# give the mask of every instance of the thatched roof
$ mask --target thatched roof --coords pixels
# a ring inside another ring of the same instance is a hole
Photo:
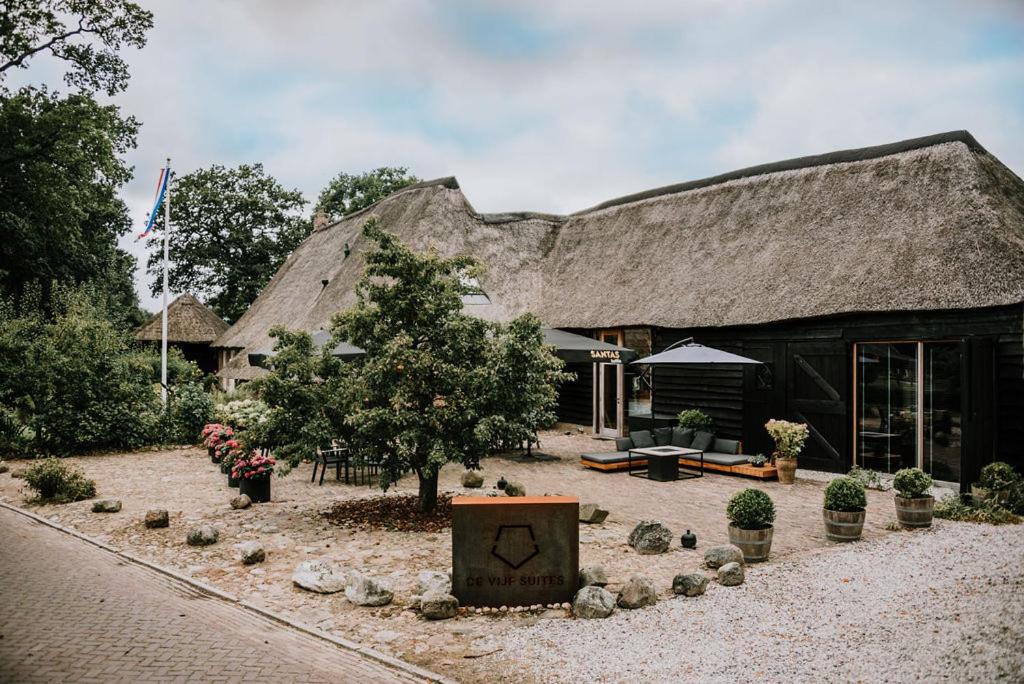
[[[172,343],[211,343],[229,328],[228,324],[191,294],[183,294],[176,298],[168,307],[168,341]],[[136,339],[140,341],[161,341],[162,315],[159,311],[148,319],[136,332]]]
[[[266,348],[268,329],[276,323],[311,330],[324,326],[334,312],[354,303],[353,287],[363,270],[361,226],[371,213],[379,216],[384,226],[417,248],[433,247],[443,254],[469,252],[489,268],[480,282],[492,304],[466,308],[487,318],[502,319],[533,310],[551,327],[588,328],[645,325],[692,328],[752,324],[856,312],[987,307],[1024,302],[1024,183],[963,130],[887,145],[790,160],[628,196],[567,216],[524,213],[482,214],[475,212],[452,177],[407,187],[371,207],[315,232],[295,251],[243,317],[214,343],[217,347]],[[344,259],[344,244],[349,243],[352,255]]]

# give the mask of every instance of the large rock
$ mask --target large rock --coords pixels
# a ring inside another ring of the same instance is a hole
[[[422,571],[417,576],[417,588],[419,594],[435,593],[444,594],[450,594],[452,590],[451,579],[447,573],[432,571]]]
[[[734,562],[723,564],[718,570],[718,582],[724,586],[736,586],[743,583],[745,576],[744,567],[740,563]]]
[[[481,473],[476,470],[465,470],[461,477],[461,483],[463,487],[470,488],[478,488],[482,487],[484,483],[484,479]]]
[[[601,508],[596,504],[590,503],[585,503],[580,505],[579,512],[579,521],[590,524],[601,524],[607,517],[609,512]]]
[[[669,528],[660,522],[644,520],[640,522],[629,535],[628,544],[642,554],[657,554],[666,552],[670,545],[673,535]]]
[[[231,499],[230,504],[232,508],[237,510],[250,508],[249,507],[253,504],[249,496],[245,494],[242,494]]]
[[[633,609],[655,604],[657,600],[657,591],[653,581],[649,578],[637,575],[633,575],[619,593],[617,601],[617,605],[622,608]]]
[[[735,562],[742,565],[744,562],[742,550],[737,547],[732,545],[722,545],[709,548],[705,551],[704,558],[706,566],[712,569],[716,569],[728,563]]]
[[[382,606],[391,602],[393,598],[393,593],[383,581],[358,574],[354,574],[349,577],[345,590],[346,598],[352,603],[362,606]]]
[[[157,528],[165,528],[169,527],[169,514],[167,510],[161,509],[148,510],[143,521],[146,528],[154,529]]]
[[[698,596],[704,594],[709,581],[708,577],[702,574],[693,573],[691,574],[681,574],[674,577],[672,586],[674,593],[691,597]]]
[[[344,571],[336,565],[323,560],[309,560],[299,564],[293,572],[292,579],[293,584],[303,589],[314,592],[328,594],[339,592],[345,589],[348,578]]]
[[[9,466],[5,463],[1,461],[0,462],[0,474],[7,473],[9,470]]]
[[[122,507],[121,501],[117,499],[104,499],[95,501],[92,506],[92,512],[99,513],[115,513],[120,511]]]
[[[419,606],[421,614],[426,618],[432,620],[438,620],[452,618],[456,616],[458,611],[459,605],[457,598],[447,593],[433,592],[428,592],[421,597]]]
[[[506,486],[504,491],[507,496],[514,497],[522,497],[526,496],[526,490],[524,485],[519,482],[509,482]]]
[[[219,538],[219,533],[217,529],[208,523],[191,529],[187,534],[187,544],[193,546],[205,546],[213,544],[217,542]]]
[[[262,545],[257,541],[247,541],[240,545],[239,549],[241,562],[245,565],[252,565],[263,562],[266,557],[265,551]]]
[[[604,588],[592,585],[581,588],[575,595],[572,606],[573,612],[578,618],[587,619],[605,618],[611,615],[615,608],[615,597]]]
[[[605,587],[608,583],[606,572],[602,566],[589,566],[579,569],[579,587],[594,586]]]

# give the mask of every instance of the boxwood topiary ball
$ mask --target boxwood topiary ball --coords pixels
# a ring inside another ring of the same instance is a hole
[[[843,476],[831,480],[825,488],[824,497],[824,508],[828,510],[849,512],[865,510],[866,506],[865,488],[860,482],[851,477]]]
[[[924,497],[928,489],[932,486],[933,482],[932,477],[926,474],[917,467],[901,469],[894,476],[893,484],[894,488],[902,498],[912,499]]]
[[[773,501],[768,494],[761,490],[753,488],[746,488],[733,496],[728,503],[726,513],[731,522],[741,529],[764,529],[773,523],[775,518],[775,509]]]

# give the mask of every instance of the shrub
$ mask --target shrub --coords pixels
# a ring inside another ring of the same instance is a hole
[[[733,496],[728,503],[726,513],[730,521],[741,529],[762,529],[771,525],[775,519],[775,508],[772,499],[763,491],[753,488],[746,488]]]
[[[689,428],[695,431],[713,432],[713,420],[705,413],[699,409],[690,409],[681,412],[678,416],[678,423],[680,428]]]
[[[796,458],[800,452],[809,434],[808,425],[782,420],[769,420],[764,426],[775,442],[776,456],[783,458]]]
[[[1017,479],[1008,489],[1002,504],[1013,513],[1017,515],[1024,515],[1024,479]]]
[[[861,482],[854,478],[847,476],[843,476],[834,479],[826,486],[824,494],[824,508],[833,511],[860,511],[865,509],[867,505],[864,486]]]
[[[880,473],[876,471],[862,468],[859,466],[853,466],[847,476],[857,481],[867,489],[874,489],[880,491],[886,491],[890,486],[882,479]]]
[[[916,467],[914,468],[907,468],[899,470],[894,476],[893,485],[900,497],[910,499],[925,497],[928,489],[932,486],[933,482],[932,478]]]
[[[29,487],[37,492],[39,500],[60,503],[78,501],[94,497],[96,493],[95,482],[85,477],[79,469],[52,457],[36,461],[24,473],[23,477]]]
[[[934,516],[938,518],[959,521],[994,524],[1016,524],[1021,522],[1021,517],[993,501],[987,501],[981,505],[972,505],[962,500],[960,496],[949,496],[936,503],[934,510]]]
[[[982,487],[989,490],[993,494],[1006,492],[1018,480],[1018,476],[1010,465],[1004,462],[994,462],[986,465],[982,468],[978,484]]]
[[[273,475],[276,463],[275,459],[268,456],[262,456],[258,451],[252,451],[245,457],[236,459],[232,466],[232,477],[242,479],[259,479],[268,478]]]
[[[29,427],[23,424],[15,414],[0,408],[0,459],[11,457],[21,457],[31,450],[34,433]]]
[[[200,437],[204,426],[212,419],[214,412],[214,403],[212,397],[197,383],[189,383],[179,388],[174,395],[171,407],[171,418],[172,436],[174,440],[180,443],[195,443]]]
[[[216,407],[215,416],[218,421],[234,428],[236,432],[242,432],[267,419],[268,408],[265,403],[257,399],[237,399]]]

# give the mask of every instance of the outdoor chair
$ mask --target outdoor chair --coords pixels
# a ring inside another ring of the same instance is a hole
[[[329,465],[335,466],[336,474],[336,480],[341,479],[341,469],[344,464],[345,470],[345,481],[347,484],[349,477],[349,469],[348,452],[346,448],[336,447],[328,449],[318,449],[314,462],[313,472],[311,482],[316,481],[318,467],[320,470],[320,475],[319,486],[323,484],[324,475]]]

